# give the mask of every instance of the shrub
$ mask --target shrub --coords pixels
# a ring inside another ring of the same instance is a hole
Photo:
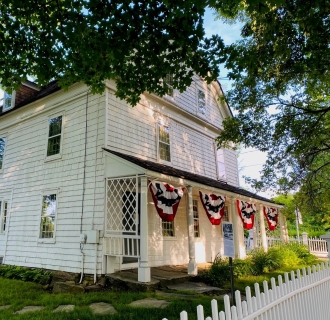
[[[288,249],[294,252],[298,257],[300,259],[305,263],[307,264],[311,264],[317,260],[315,256],[309,252],[309,248],[305,245],[299,243],[293,242],[292,242],[285,245]]]
[[[50,283],[52,274],[48,271],[41,269],[33,269],[8,265],[7,265],[0,268],[0,276],[5,277],[3,278],[16,279],[26,281],[35,282],[44,285]]]
[[[233,264],[234,268],[233,273],[235,278],[237,278],[247,276],[251,274],[251,260],[249,257],[245,259],[238,259],[238,258],[233,260]]]

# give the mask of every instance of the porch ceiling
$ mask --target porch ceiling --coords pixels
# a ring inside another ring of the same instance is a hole
[[[224,190],[241,195],[247,197],[266,202],[275,203],[271,200],[266,198],[238,187],[233,186],[229,184],[200,175],[192,173],[182,170],[178,169],[159,163],[154,162],[118,152],[105,148],[103,150],[141,167],[148,170],[167,175],[179,178],[196,182],[211,187]]]

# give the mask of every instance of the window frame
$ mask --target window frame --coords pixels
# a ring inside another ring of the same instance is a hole
[[[171,140],[172,134],[171,127],[169,124],[165,124],[159,121],[157,122],[156,123],[156,131],[157,140],[156,138],[157,147],[156,145],[157,151],[157,158],[158,162],[166,164],[172,164],[172,152],[171,154],[172,146],[172,138]],[[169,149],[170,149],[169,153],[170,161],[163,159],[161,159],[160,154],[160,143],[162,143],[166,144],[165,142],[161,141],[160,140],[160,136],[159,131],[160,126],[162,126],[168,128],[169,140]]]
[[[5,143],[4,150],[2,156],[2,164],[0,168],[0,173],[2,173],[4,169],[4,165],[5,161],[6,151],[8,143],[8,141],[7,134],[5,133],[0,133],[0,138],[5,138]]]
[[[174,77],[173,74],[166,74],[165,78],[163,78],[163,84],[165,84],[168,88],[166,95],[169,97],[174,98],[174,94],[173,81]]]
[[[201,237],[200,230],[200,216],[198,208],[199,201],[198,198],[193,198],[193,211],[194,227],[194,238],[199,239]],[[198,221],[197,226],[198,228],[197,233],[198,231],[198,235],[196,235],[195,225],[195,221]],[[197,209],[197,219],[195,216],[194,205]],[[195,201],[195,205],[194,203]]]
[[[38,227],[37,242],[40,243],[55,243],[56,241],[57,220],[58,214],[58,203],[59,203],[58,199],[59,193],[59,189],[50,189],[48,190],[44,190],[40,195],[40,204],[38,218]],[[43,204],[43,200],[45,196],[49,196],[51,195],[55,195],[56,197],[56,204],[55,215],[54,224],[53,237],[51,238],[44,238],[40,237],[42,232],[41,228],[42,224],[41,225],[42,218]]]
[[[62,158],[63,141],[64,137],[63,128],[64,130],[64,122],[65,114],[63,111],[55,114],[52,114],[47,117],[46,141],[45,146],[46,151],[45,152],[45,161],[49,161],[56,160]],[[62,117],[61,124],[61,131],[60,135],[61,139],[60,145],[60,149],[59,153],[52,155],[47,156],[48,152],[48,143],[49,139],[55,136],[49,137],[50,121],[52,119],[56,118],[58,117]]]
[[[205,89],[195,88],[197,89],[196,91],[197,111],[197,115],[202,117],[205,118],[206,116],[206,104],[207,106],[206,100],[206,96]],[[201,111],[199,105],[199,92],[203,93],[204,95],[204,112]]]
[[[175,227],[174,220],[172,222],[168,222],[161,220],[162,235],[164,239],[165,238],[172,239],[176,237]],[[164,229],[164,225],[166,224],[172,226],[172,230],[169,231],[173,232],[173,235],[169,235],[165,234],[164,236],[164,231],[170,230],[168,228]]]
[[[2,110],[3,113],[8,111],[14,108],[15,105],[16,91],[14,91],[10,94],[4,90],[3,91],[4,95],[2,101],[3,99]],[[10,107],[6,108],[5,109],[5,105],[6,95],[11,95],[11,103]]]
[[[2,235],[6,234],[7,230],[8,230],[9,208],[9,201],[4,199],[0,199],[0,217],[1,221],[0,230],[0,234]],[[6,215],[4,215],[5,213],[5,203],[6,205]],[[6,218],[4,221],[4,217]],[[5,224],[4,222],[5,220]]]
[[[216,169],[217,179],[220,180],[227,181],[227,177],[226,166],[224,149],[217,149],[215,145],[215,151]],[[220,163],[222,163],[224,168],[224,176],[220,175],[219,164]],[[223,162],[221,162],[219,161],[219,157],[218,152],[221,151],[222,151]]]

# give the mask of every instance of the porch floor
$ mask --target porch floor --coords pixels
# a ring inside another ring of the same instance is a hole
[[[109,280],[110,284],[113,289],[117,288],[133,290],[140,291],[152,291],[161,288],[166,288],[170,286],[182,283],[187,282],[195,277],[187,274],[187,265],[173,265],[169,266],[153,267],[151,269],[151,281],[147,283],[138,282],[138,270],[137,268],[119,271],[112,274],[107,274],[106,276]],[[210,263],[204,263],[202,264],[198,264],[198,269],[199,273],[202,270],[210,267]]]

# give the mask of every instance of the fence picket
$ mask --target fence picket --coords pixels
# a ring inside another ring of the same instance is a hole
[[[237,311],[235,306],[232,306],[231,308],[231,312],[232,320],[238,320],[237,315]]]
[[[237,316],[238,320],[242,320],[243,319],[242,306],[241,295],[239,290],[236,290],[235,295],[236,306]]]
[[[197,319],[200,320],[204,320],[204,310],[202,305],[198,305],[197,308]]]
[[[182,311],[180,314],[180,320],[188,320],[188,315],[186,311]]]
[[[215,320],[219,320],[218,305],[216,300],[214,298],[211,302],[212,315],[212,319]]]
[[[231,317],[230,301],[230,299],[228,295],[225,295],[224,298],[224,304],[225,310],[226,320],[232,320]]]
[[[219,314],[219,320],[226,320],[224,311],[221,311]]]
[[[247,304],[248,310],[248,314],[251,314],[253,311],[252,302],[251,291],[250,287],[246,287],[245,289],[246,293]]]

